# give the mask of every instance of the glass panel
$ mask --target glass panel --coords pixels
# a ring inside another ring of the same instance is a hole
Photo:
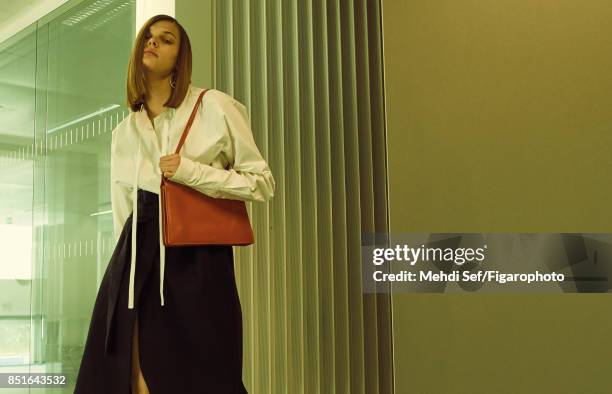
[[[34,389],[40,393],[72,393],[98,289],[114,247],[109,176],[111,131],[128,113],[125,98],[126,71],[134,36],[135,0],[74,1],[72,6],[32,26],[0,45],[0,247],[3,251],[0,267],[0,371],[45,372],[66,373],[70,386],[64,389]]]
[[[44,363],[46,371],[67,373],[69,382],[74,382],[80,362],[95,299],[103,275],[113,250],[113,230],[110,200],[110,146],[111,130],[129,113],[125,103],[125,82],[127,66],[134,35],[135,6],[133,1],[118,0],[102,2],[87,1],[61,15],[38,29],[38,37],[47,37],[46,48],[39,46],[39,52],[47,52],[45,69],[39,68],[39,75],[47,73],[45,86],[36,86],[46,96],[39,101],[46,103],[39,113],[46,111],[44,129],[39,130],[47,142],[43,177],[35,192],[44,196],[42,228],[38,242],[44,249],[44,257],[40,262],[41,286],[35,286],[37,294],[34,312],[40,319],[41,332],[36,337],[37,362]]]
[[[0,372],[28,372],[30,360],[31,321],[32,259],[32,239],[33,155],[35,95],[36,45],[36,23],[0,44],[0,249],[2,253],[0,260]],[[2,389],[3,392],[20,393],[28,393],[28,388],[19,390]]]

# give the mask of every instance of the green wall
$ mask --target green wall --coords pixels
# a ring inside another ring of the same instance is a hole
[[[410,2],[383,0],[383,18],[391,232],[608,232],[612,226],[611,183],[606,181],[612,164],[612,123],[609,119],[612,96],[611,5],[604,2],[460,1],[450,2]],[[608,294],[513,295],[471,294],[394,294],[393,299],[396,393],[612,393],[612,380],[608,371],[611,345],[612,301]]]
[[[188,33],[192,50],[192,85],[203,88],[214,88],[214,13],[213,0],[175,0],[175,17]]]

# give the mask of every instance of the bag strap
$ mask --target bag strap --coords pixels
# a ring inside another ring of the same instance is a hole
[[[190,117],[184,130],[180,140],[175,151],[178,154],[184,142],[192,124],[203,96],[209,89],[204,89],[199,96],[193,109]]]

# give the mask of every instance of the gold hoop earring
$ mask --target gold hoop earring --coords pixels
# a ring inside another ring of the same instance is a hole
[[[173,90],[176,86],[176,82],[174,80],[174,75],[173,73],[173,78],[171,78],[170,83],[171,88],[173,88]]]

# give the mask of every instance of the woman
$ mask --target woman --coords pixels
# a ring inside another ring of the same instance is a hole
[[[186,32],[174,18],[159,14],[146,22],[137,36],[128,68],[127,99],[132,111],[112,132],[111,157],[111,198],[116,246],[102,281],[95,303],[75,390],[77,394],[117,393],[201,393],[230,394],[247,393],[242,381],[242,312],[235,281],[232,247],[227,245],[208,245],[181,247],[164,247],[162,235],[159,195],[161,176],[189,186],[209,196],[247,201],[267,201],[274,196],[275,183],[271,172],[255,143],[245,106],[229,95],[214,89],[206,90],[180,154],[173,154],[202,89],[191,85],[191,46]]]

